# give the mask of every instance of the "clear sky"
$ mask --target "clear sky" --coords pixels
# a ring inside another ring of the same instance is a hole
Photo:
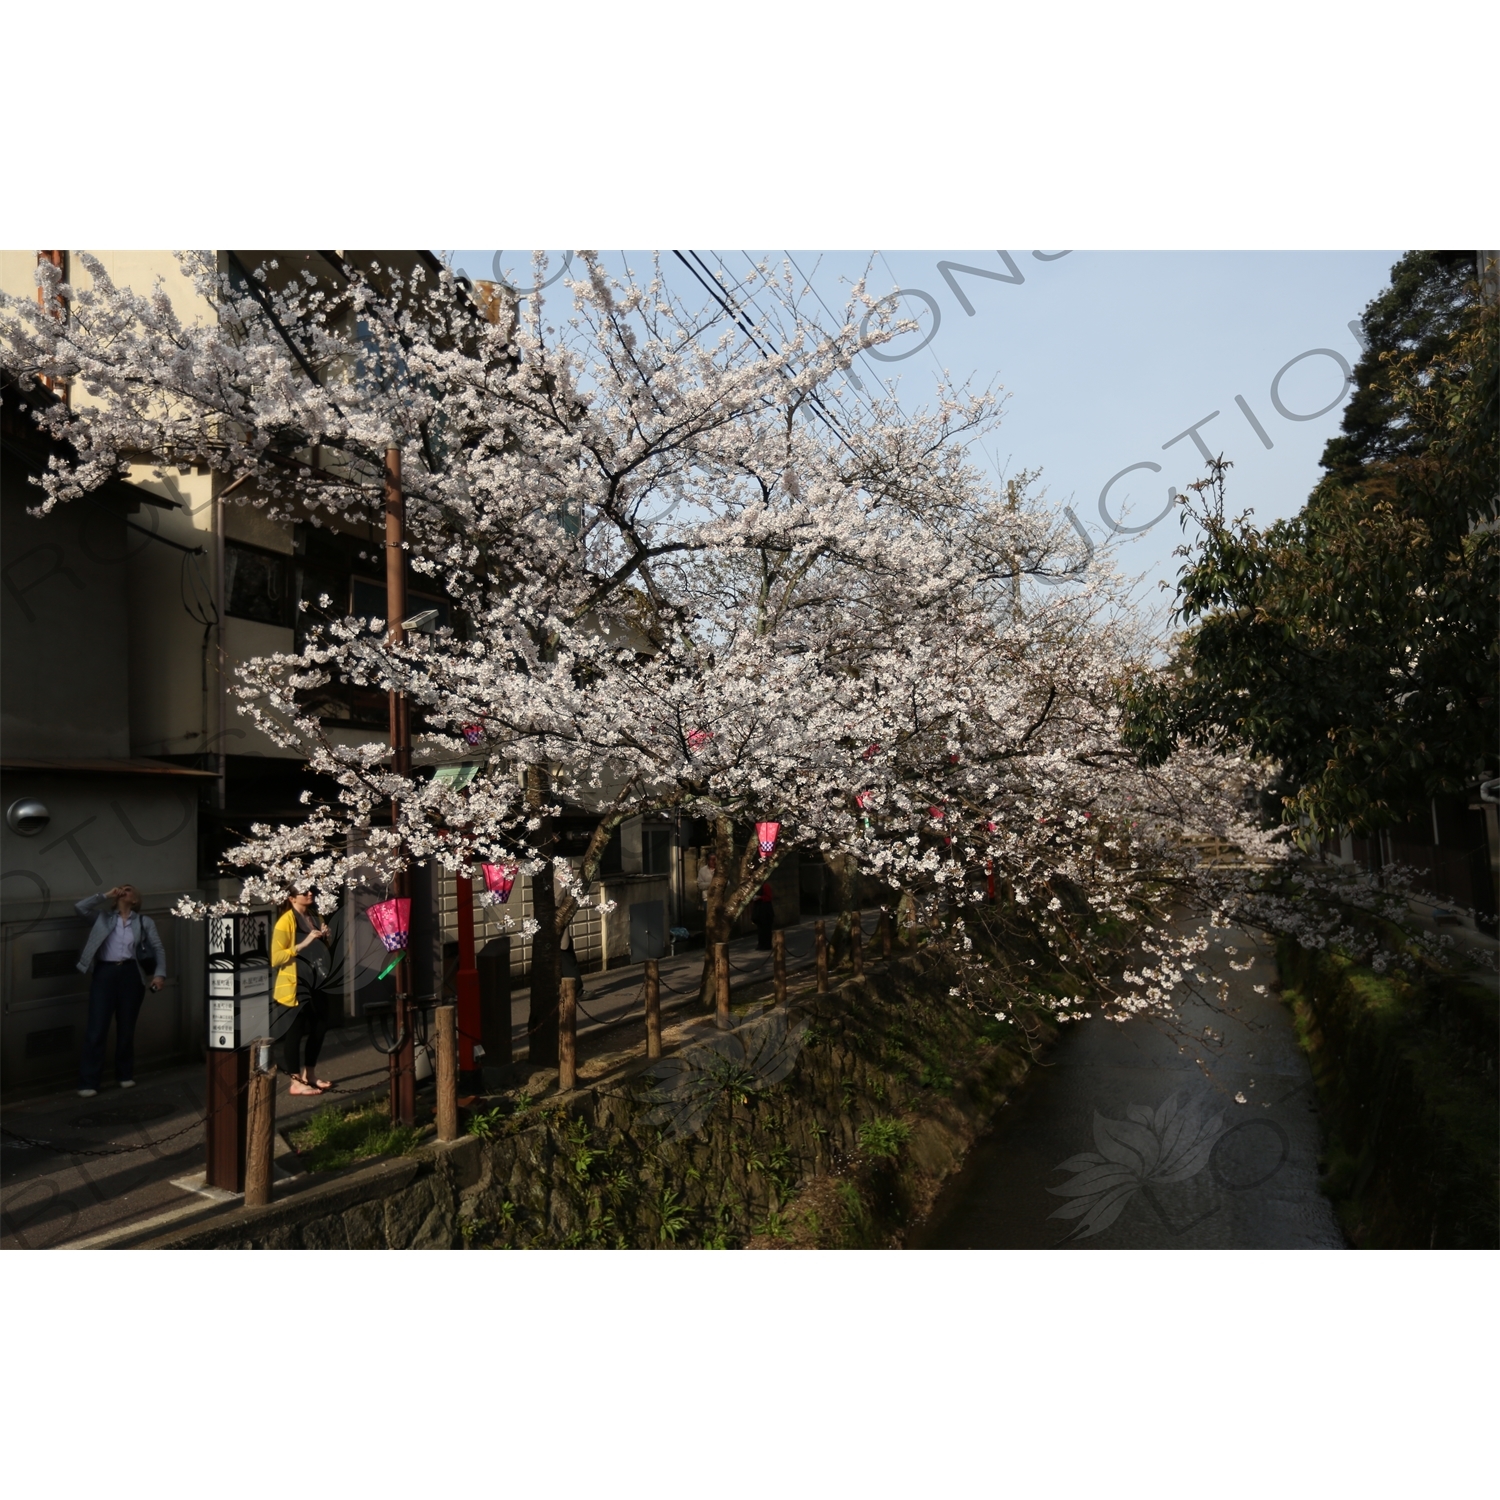
[[[1198,433],[1210,453],[1231,459],[1229,498],[1233,511],[1251,508],[1261,524],[1299,510],[1318,474],[1318,459],[1349,395],[1339,358],[1351,368],[1361,352],[1350,323],[1385,285],[1399,252],[812,251],[796,249],[698,252],[700,274],[710,273],[743,304],[773,310],[767,289],[742,285],[754,261],[793,262],[796,282],[839,312],[853,280],[866,272],[872,295],[902,290],[899,316],[919,321],[921,332],[902,336],[857,367],[866,386],[882,381],[908,411],[932,401],[939,378],[1002,386],[1009,395],[1000,430],[976,455],[996,475],[1039,467],[1050,504],[1070,506],[1097,544],[1111,533],[1100,512],[1100,492],[1132,464],[1155,463],[1114,480],[1105,501],[1118,526],[1147,525],[1167,508],[1169,487],[1181,488],[1204,473],[1203,455],[1186,429],[1217,413]],[[1137,534],[1115,533],[1120,568],[1146,581],[1176,577],[1171,552],[1183,539],[1176,512]],[[530,252],[506,251],[497,264],[512,285],[531,285]],[[709,295],[668,252],[662,263],[673,286],[705,303]],[[477,277],[494,277],[497,251],[465,251],[455,256],[457,265]],[[649,275],[650,254],[609,252],[605,263]],[[562,269],[562,252],[550,252],[549,277]]]

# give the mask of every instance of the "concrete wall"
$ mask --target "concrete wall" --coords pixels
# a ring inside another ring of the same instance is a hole
[[[0,823],[0,1082],[6,1088],[72,1080],[83,1035],[89,980],[72,969],[91,924],[73,912],[76,899],[119,883],[136,884],[160,930],[167,952],[168,987],[147,1000],[138,1030],[137,1057],[144,1064],[194,1053],[204,1013],[203,933],[200,924],[177,921],[169,912],[178,897],[196,888],[197,784],[193,778],[162,775],[102,775],[9,770],[0,782],[0,798],[6,807],[19,797],[36,797],[48,807],[52,820],[44,831],[26,838]]]
[[[118,501],[94,501],[63,505],[40,519],[26,512],[40,497],[19,468],[8,463],[0,490],[0,577],[0,630],[3,634],[3,672],[0,676],[0,739],[7,757],[127,758],[130,753],[127,590],[123,563],[127,542],[124,508]]]

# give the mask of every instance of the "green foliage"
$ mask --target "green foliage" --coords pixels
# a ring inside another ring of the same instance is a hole
[[[878,1116],[859,1127],[857,1134],[861,1147],[871,1157],[895,1157],[910,1137],[911,1127],[905,1121]]]
[[[793,1186],[793,1165],[790,1152],[784,1143],[777,1143],[763,1157],[753,1153],[746,1163],[748,1171],[768,1177],[771,1182],[777,1201],[784,1201]]]
[[[720,1203],[716,1209],[714,1225],[704,1237],[702,1249],[721,1250],[730,1248],[734,1230],[734,1207],[727,1203]]]
[[[1389,287],[1370,302],[1361,319],[1366,348],[1355,368],[1356,391],[1343,413],[1340,434],[1327,443],[1321,466],[1342,483],[1356,482],[1369,466],[1420,450],[1421,435],[1399,421],[1398,401],[1392,382],[1393,364],[1407,356],[1423,369],[1448,353],[1461,331],[1474,298],[1472,285],[1476,268],[1472,252],[1411,251],[1392,268]]]
[[[755,1234],[778,1240],[789,1240],[791,1236],[786,1218],[776,1210],[769,1210],[762,1221],[754,1229]]]
[[[337,1170],[356,1161],[378,1157],[409,1154],[418,1148],[420,1133],[413,1127],[391,1127],[387,1105],[371,1104],[345,1112],[331,1105],[320,1110],[303,1126],[291,1133],[290,1139],[305,1169],[316,1172]]]
[[[490,1139],[494,1137],[504,1117],[504,1109],[500,1106],[496,1106],[486,1111],[472,1113],[469,1117],[466,1128],[468,1134],[484,1139]]]
[[[1178,576],[1177,618],[1187,627],[1166,670],[1142,675],[1126,690],[1127,739],[1149,763],[1163,761],[1179,741],[1250,753],[1282,765],[1281,817],[1308,819],[1316,832],[1368,831],[1396,820],[1431,796],[1463,790],[1500,769],[1494,730],[1500,669],[1500,610],[1494,586],[1500,548],[1497,528],[1497,313],[1439,257],[1413,254],[1392,273],[1397,292],[1373,303],[1365,321],[1376,341],[1360,367],[1361,388],[1346,417],[1345,438],[1329,444],[1328,469],[1299,515],[1263,530],[1225,514],[1225,463],[1214,462],[1185,513],[1203,528]]]
[[[587,1122],[581,1119],[574,1119],[564,1132],[564,1150],[570,1161],[575,1174],[581,1181],[589,1176],[595,1162],[607,1154],[603,1149],[593,1146],[591,1142],[591,1132]]]
[[[918,1078],[920,1085],[941,1094],[949,1093],[954,1086],[954,1079],[948,1071],[941,1063],[929,1061],[922,1065]]]
[[[676,1190],[662,1188],[654,1206],[659,1222],[658,1236],[661,1243],[675,1243],[679,1234],[683,1232],[689,1223],[688,1211],[680,1201]]]
[[[1493,981],[1475,985],[1460,976],[1429,970],[1415,978],[1395,971],[1379,975],[1337,952],[1312,952],[1284,939],[1277,955],[1303,1045],[1311,1058],[1328,1145],[1324,1161],[1324,1187],[1337,1206],[1351,1244],[1371,1248],[1500,1248],[1500,1095],[1497,1091],[1497,1037],[1500,1033],[1500,1004]]]
[[[852,1245],[862,1244],[870,1234],[871,1224],[869,1211],[856,1185],[848,1180],[842,1180],[835,1185],[835,1191],[844,1219],[842,1228],[844,1241]]]

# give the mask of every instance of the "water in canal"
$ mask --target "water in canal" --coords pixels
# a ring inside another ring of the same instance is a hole
[[[1319,1127],[1308,1064],[1296,1041],[1290,1014],[1272,988],[1275,961],[1267,948],[1237,933],[1228,939],[1242,964],[1252,953],[1256,959],[1249,971],[1234,971],[1216,948],[1212,968],[1231,985],[1227,1007],[1191,1000],[1183,1007],[1184,1035],[1139,1019],[1122,1024],[1094,1020],[1072,1024],[1001,1112],[912,1244],[914,1248],[1303,1248],[1345,1248],[1334,1213],[1318,1186]]]

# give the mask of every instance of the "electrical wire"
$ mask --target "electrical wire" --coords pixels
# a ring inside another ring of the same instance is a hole
[[[722,295],[706,265],[702,268],[708,279],[679,251],[673,250],[674,255],[719,304],[756,347],[757,351],[768,361],[774,357],[762,343],[734,306]],[[851,452],[858,453],[821,406],[816,396],[809,392],[808,400],[815,413]],[[796,373],[789,364],[788,369],[792,374]],[[690,252],[696,260],[696,252]]]
[[[820,396],[815,391],[808,391],[808,399],[815,412],[820,416],[824,423],[830,430],[834,432],[851,452],[857,452],[834,422],[826,407],[822,403]],[[730,316],[735,316],[741,327],[745,329],[747,333],[756,344],[757,347],[767,359],[771,358],[771,354],[760,343],[751,330],[738,315],[739,309],[736,303],[734,309]],[[700,255],[695,251],[690,251],[689,253],[702,269],[705,274],[712,280],[717,283],[718,279],[707,265]],[[796,368],[788,362],[786,367],[789,372],[794,375],[797,373]],[[731,295],[726,288],[723,287],[721,282],[721,290],[725,291],[726,296]],[[725,279],[731,279],[728,272],[726,266],[725,271]],[[701,284],[707,285],[707,283],[702,283],[702,278],[699,278]],[[728,304],[722,304],[728,308]],[[722,259],[719,264],[723,265]],[[710,290],[712,294],[711,286]]]
[[[833,319],[838,316],[824,299],[809,277],[802,270],[789,251],[784,250],[783,253],[788,261],[802,278],[809,289]],[[903,421],[909,421],[895,394],[891,392],[890,397]],[[870,380],[886,390],[884,379],[871,369]],[[860,360],[870,369],[870,362],[866,354],[861,353]],[[874,412],[875,408],[874,399],[866,394],[865,398]]]

